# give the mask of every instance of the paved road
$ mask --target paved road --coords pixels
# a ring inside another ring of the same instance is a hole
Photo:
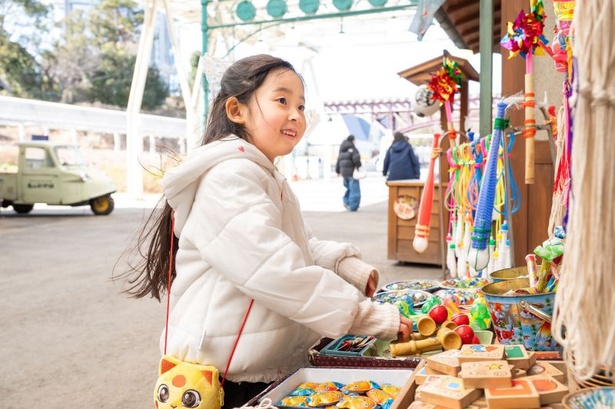
[[[1,407],[7,409],[42,407],[49,409],[72,407],[137,409],[152,407],[152,390],[157,368],[158,337],[164,322],[164,305],[151,300],[132,300],[120,294],[121,289],[110,280],[115,263],[154,201],[152,197],[138,202],[117,194],[117,208],[110,216],[94,216],[88,208],[69,208],[37,206],[31,214],[23,216],[6,209],[0,211],[0,239],[3,249],[0,253],[0,312],[1,316],[0,385]],[[302,201],[305,219],[319,238],[353,242],[363,250],[365,260],[377,266],[382,272],[381,284],[401,279],[418,278],[440,279],[440,268],[405,265],[386,259],[387,189],[381,176],[372,175],[362,181],[363,205],[357,213],[346,212],[341,205],[341,180],[292,182],[293,187]]]

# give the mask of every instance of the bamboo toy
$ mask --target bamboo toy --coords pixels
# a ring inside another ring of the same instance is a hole
[[[546,40],[542,34],[544,26],[544,7],[541,0],[530,0],[530,13],[526,13],[522,10],[514,22],[508,22],[507,35],[501,40],[500,44],[510,51],[509,59],[521,53],[525,58],[526,64],[524,106],[525,116],[523,136],[525,140],[526,149],[525,156],[525,184],[534,184],[534,138],[536,134],[536,126],[534,115],[535,102],[533,72],[533,53],[544,54]]]
[[[417,222],[415,228],[415,236],[413,242],[413,247],[418,253],[422,253],[427,249],[430,226],[431,213],[433,201],[435,170],[435,162],[439,155],[440,150],[439,146],[440,134],[436,133],[435,132],[432,147],[432,152],[426,180],[422,192],[419,206]]]
[[[432,335],[436,332],[437,328],[437,324],[430,316],[426,315],[421,317],[417,320],[417,328],[420,334],[427,337]]]
[[[451,329],[446,327],[441,327],[436,337],[429,338],[416,341],[412,340],[404,343],[393,343],[390,345],[391,357],[411,355],[425,352],[444,349],[444,350],[461,349],[462,341],[458,333]]]
[[[525,184],[533,184],[535,177],[534,171],[535,153],[535,145],[534,140],[536,133],[534,113],[535,101],[533,74],[533,63],[532,52],[528,52],[526,56],[525,92],[524,106],[525,116],[523,135],[525,142]]]

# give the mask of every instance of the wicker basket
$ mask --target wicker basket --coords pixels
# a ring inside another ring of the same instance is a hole
[[[582,389],[565,395],[562,401],[563,406],[567,409],[607,409],[615,407],[615,387],[591,387],[593,388]]]

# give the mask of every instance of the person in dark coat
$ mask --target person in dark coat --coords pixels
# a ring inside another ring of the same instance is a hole
[[[420,179],[420,163],[414,152],[413,148],[404,135],[398,131],[394,135],[394,140],[386,154],[383,165],[383,177],[388,175],[387,180],[391,180]]]
[[[359,208],[361,196],[360,187],[360,182],[353,177],[354,170],[360,168],[361,166],[360,154],[354,143],[355,139],[354,135],[350,135],[341,143],[338,158],[336,164],[336,172],[338,175],[343,177],[343,184],[346,189],[346,191],[343,197],[343,203],[346,208],[351,211],[355,211]]]

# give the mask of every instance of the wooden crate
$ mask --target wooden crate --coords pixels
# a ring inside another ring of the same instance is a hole
[[[424,182],[415,180],[388,181],[389,191],[387,259],[408,262],[430,264],[441,266],[445,261],[445,238],[448,227],[448,213],[443,208],[441,198],[443,198],[446,190],[445,183],[440,188],[439,183],[435,183],[427,248],[424,253],[419,253],[414,250],[412,243],[414,238],[420,200],[424,186]],[[415,214],[411,219],[412,213],[400,213],[399,208],[395,203],[406,202],[408,206],[413,208]],[[442,188],[442,195],[439,194]]]

